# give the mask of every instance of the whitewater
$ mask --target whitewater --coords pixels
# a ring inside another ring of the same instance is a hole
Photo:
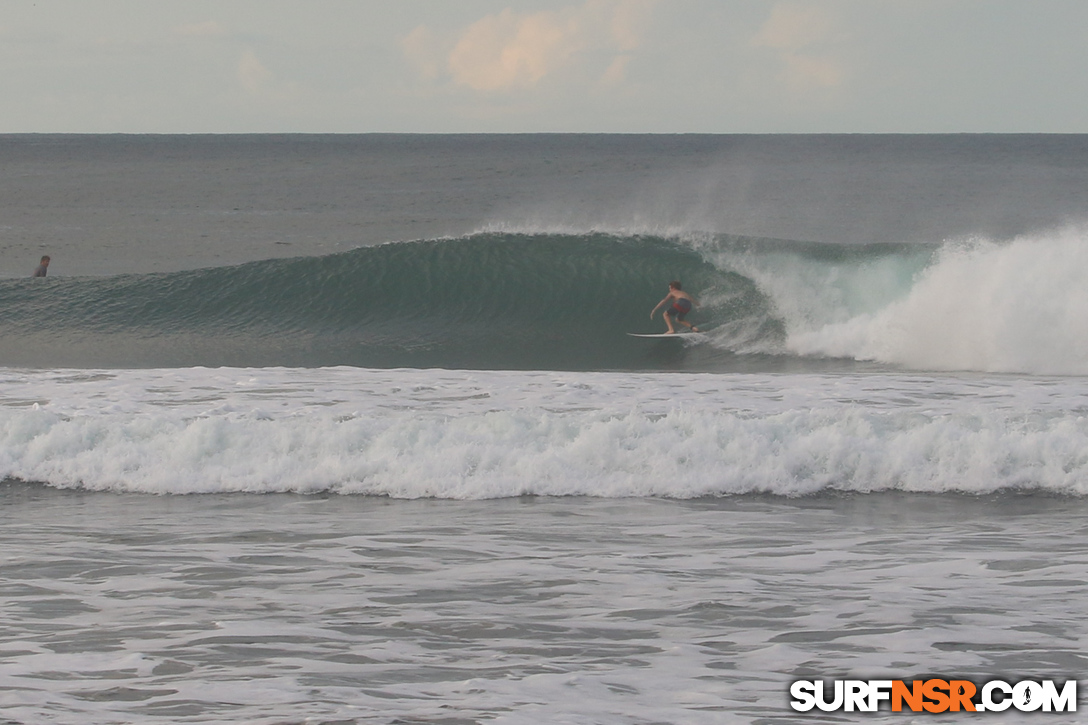
[[[1088,268],[1088,234],[1082,228],[1070,228],[1017,238],[1005,243],[982,240],[954,241],[939,247],[931,264],[912,277],[899,297],[884,304],[852,304],[851,298],[871,298],[867,285],[891,290],[892,284],[881,284],[882,269],[862,280],[852,279],[837,287],[830,302],[813,295],[816,309],[802,311],[799,297],[781,295],[793,321],[786,347],[797,354],[877,360],[915,369],[994,371],[1040,374],[1084,375],[1088,370],[1088,294],[1079,282]]]
[[[1088,561],[1088,137],[1074,136],[373,136],[0,136],[0,722],[109,723],[797,723],[788,695],[793,679],[1083,679]],[[665,328],[648,314],[676,278],[701,301],[691,318],[709,335],[650,341],[626,335]],[[808,712],[812,722],[918,722],[920,715]],[[46,280],[27,277],[42,253],[54,257]]]
[[[1010,489],[1081,495],[1088,489],[1088,382],[979,376],[766,374],[760,375],[467,372],[437,370],[263,369],[108,371],[7,371],[0,381],[0,475],[87,490],[173,494],[244,492],[337,493],[413,498],[485,499],[524,496],[665,497],[682,499],[758,492],[794,496],[830,491],[992,492]]]

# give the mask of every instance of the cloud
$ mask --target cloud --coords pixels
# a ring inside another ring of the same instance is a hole
[[[846,75],[843,64],[838,60],[828,57],[822,57],[788,54],[782,59],[785,65],[784,78],[789,85],[796,88],[809,88],[813,87],[832,88],[842,85]]]
[[[608,85],[613,85],[621,83],[626,79],[627,66],[633,58],[631,54],[623,54],[616,57],[603,74],[602,81]]]
[[[261,62],[252,50],[245,50],[237,66],[236,75],[238,81],[250,94],[259,94],[267,90],[274,80],[273,75]]]
[[[226,35],[226,30],[219,23],[210,20],[203,22],[175,27],[173,31],[175,34],[187,37],[214,37]]]
[[[568,11],[519,16],[507,9],[498,14],[481,19],[467,29],[449,56],[448,67],[454,83],[479,91],[492,91],[533,86],[550,72],[563,65],[580,49],[584,41],[577,19]]]
[[[828,51],[840,40],[835,24],[824,9],[815,5],[789,2],[775,4],[769,18],[751,40],[753,46],[771,49],[776,52],[781,68],[781,80],[793,90],[829,89],[841,85],[846,77],[846,66]]]
[[[753,44],[777,49],[796,50],[822,43],[830,36],[831,24],[825,12],[816,6],[807,6],[790,3],[780,3],[773,7],[770,17],[753,39]]]
[[[515,91],[534,87],[544,79],[561,71],[574,69],[607,83],[622,82],[627,67],[647,31],[655,0],[588,0],[584,4],[567,6],[556,10],[522,14],[509,8],[477,20],[453,36],[444,35],[426,26],[417,27],[402,40],[402,49],[422,77],[431,80],[445,77],[455,86],[486,93]]]
[[[235,79],[253,100],[275,103],[298,103],[306,93],[306,89],[296,82],[278,76],[264,64],[253,49],[247,47],[242,54],[235,68]]]
[[[620,51],[632,51],[640,46],[643,38],[650,26],[653,7],[657,0],[626,0],[617,4],[612,8],[610,28],[614,39]]]

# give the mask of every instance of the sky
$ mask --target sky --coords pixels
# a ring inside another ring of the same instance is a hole
[[[0,0],[0,133],[355,133],[380,132],[821,133],[1088,132],[1088,3],[1084,0]]]

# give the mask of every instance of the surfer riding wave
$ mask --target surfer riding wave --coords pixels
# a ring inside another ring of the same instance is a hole
[[[672,305],[666,309],[663,316],[668,329],[668,334],[675,334],[676,330],[673,323],[673,317],[678,322],[694,332],[701,332],[695,325],[686,321],[685,317],[693,308],[699,306],[697,301],[689,294],[683,291],[681,281],[671,281],[669,285],[669,294],[657,304],[650,313],[650,319],[654,317],[659,308],[671,301]]]

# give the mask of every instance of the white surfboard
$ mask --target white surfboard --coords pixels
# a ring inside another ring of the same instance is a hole
[[[630,336],[644,338],[682,338],[701,337],[706,335],[702,332],[679,332],[677,333],[657,333],[653,334],[631,333],[626,333]]]

